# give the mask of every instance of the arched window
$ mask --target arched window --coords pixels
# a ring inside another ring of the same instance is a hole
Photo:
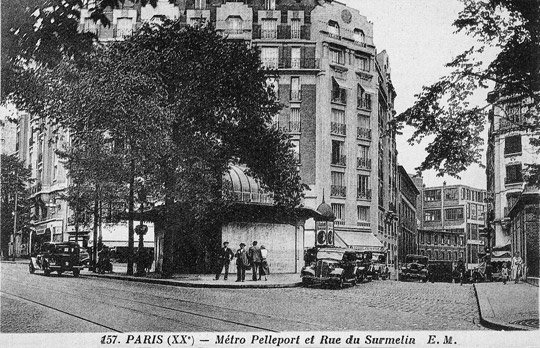
[[[328,23],[328,30],[329,36],[338,39],[340,39],[340,28],[337,22],[330,20]]]
[[[354,38],[355,44],[362,46],[365,46],[366,44],[365,35],[363,31],[359,29],[355,29],[354,32]]]

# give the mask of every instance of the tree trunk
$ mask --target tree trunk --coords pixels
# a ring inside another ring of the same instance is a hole
[[[131,159],[130,167],[131,173],[130,173],[128,205],[128,241],[127,274],[129,275],[133,275],[133,267],[134,245],[134,224],[133,220],[134,208],[134,192],[135,170],[135,163],[133,159]]]
[[[161,273],[163,277],[167,278],[172,276],[174,269],[174,232],[178,227],[175,209],[174,198],[169,193],[174,191],[175,178],[169,174],[165,182],[165,190],[166,194],[165,199],[165,206],[163,220],[163,227],[164,231],[163,242],[163,260]]]
[[[92,269],[95,273],[96,269],[97,252],[98,246],[98,236],[99,214],[99,186],[96,184],[94,199],[93,220],[94,221],[93,228],[93,237],[92,260]]]

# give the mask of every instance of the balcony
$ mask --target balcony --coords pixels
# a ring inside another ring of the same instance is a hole
[[[357,158],[357,168],[360,169],[366,169],[370,170],[371,168],[372,163],[371,159],[367,158]]]
[[[302,99],[302,97],[301,90],[291,90],[290,93],[290,101],[301,101]]]
[[[273,39],[277,39],[277,29],[261,29],[261,39],[267,39],[265,40]]]
[[[37,157],[37,164],[41,164],[43,161],[43,153],[39,153]]]
[[[372,103],[370,98],[365,98],[358,98],[357,101],[357,108],[366,110],[371,111],[372,109]]]
[[[297,121],[288,121],[290,122],[286,122],[284,126],[280,127],[284,133],[297,133],[301,132],[301,122]]]
[[[332,185],[331,186],[331,196],[334,197],[346,197],[346,186]]]
[[[346,104],[346,90],[341,88],[332,89],[331,102],[335,103]]]
[[[112,24],[106,27],[101,25],[79,25],[79,32],[88,32],[92,33],[97,36],[99,40],[103,41],[112,40],[123,40],[125,37],[134,35],[138,31],[138,26],[134,25],[129,27],[120,27]]]
[[[331,164],[334,165],[342,166],[346,166],[346,156],[344,155],[339,155],[337,156],[332,156],[332,159]]]
[[[342,123],[331,122],[331,134],[343,135],[344,137],[346,134],[346,125]]]
[[[367,128],[357,127],[357,139],[362,140],[371,140],[371,129]]]
[[[371,200],[372,196],[372,191],[370,190],[358,190],[357,193],[357,199],[360,200]]]
[[[262,59],[261,62],[264,68],[269,69],[278,69],[279,59],[277,58],[264,58],[266,59]]]
[[[37,193],[41,191],[42,187],[42,185],[41,181],[36,181],[36,183],[35,184],[30,186],[30,194],[32,195]]]
[[[295,58],[287,59],[281,58],[283,59],[279,59],[279,68],[282,69],[319,69],[320,67],[319,59],[315,58]]]

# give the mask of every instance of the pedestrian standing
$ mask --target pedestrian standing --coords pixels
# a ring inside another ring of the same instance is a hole
[[[501,275],[503,282],[503,284],[506,284],[508,280],[508,270],[506,262],[504,262],[501,271]]]
[[[228,280],[229,266],[230,262],[234,256],[233,252],[232,251],[228,246],[229,242],[223,242],[223,247],[219,249],[218,255],[216,277],[214,279],[219,280],[223,268],[225,268],[224,279],[224,280]]]
[[[249,250],[249,252],[248,256],[251,263],[252,269],[252,278],[253,282],[258,280],[257,276],[257,272],[261,265],[262,259],[260,249],[257,245],[258,243],[257,241],[253,241],[253,243]]]
[[[249,262],[246,250],[244,249],[245,245],[244,243],[240,243],[240,249],[238,249],[235,255],[236,259],[237,271],[237,278],[236,282],[244,282],[245,280],[245,272],[246,268],[249,264]]]
[[[261,258],[261,265],[259,271],[259,278],[257,279],[261,280],[261,278],[264,274],[265,281],[267,281],[267,275],[271,274],[270,273],[267,259],[268,255],[268,251],[263,244],[260,248]]]
[[[518,282],[519,284],[519,279],[520,275],[521,277],[523,260],[521,259],[519,252],[516,252],[513,257],[511,262],[512,272],[512,277],[517,285]]]

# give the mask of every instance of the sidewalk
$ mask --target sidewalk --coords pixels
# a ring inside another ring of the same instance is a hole
[[[513,282],[509,282],[505,285],[501,282],[495,282],[493,283],[478,283],[474,284],[476,294],[480,312],[481,322],[486,327],[497,330],[538,330],[539,326],[539,288],[524,282],[517,284]]]
[[[246,278],[244,282],[236,282],[236,272],[229,273],[228,280],[223,280],[223,273],[219,280],[215,280],[215,275],[209,274],[174,274],[171,278],[163,279],[157,274],[152,271],[145,277],[133,276],[127,276],[127,264],[113,263],[113,269],[114,273],[98,274],[92,272],[85,269],[80,276],[97,277],[133,281],[155,284],[168,285],[184,287],[209,288],[251,288],[284,288],[301,286],[300,274],[271,274],[266,278],[269,280],[253,281],[251,272],[246,272]],[[133,270],[136,271],[136,265]]]

